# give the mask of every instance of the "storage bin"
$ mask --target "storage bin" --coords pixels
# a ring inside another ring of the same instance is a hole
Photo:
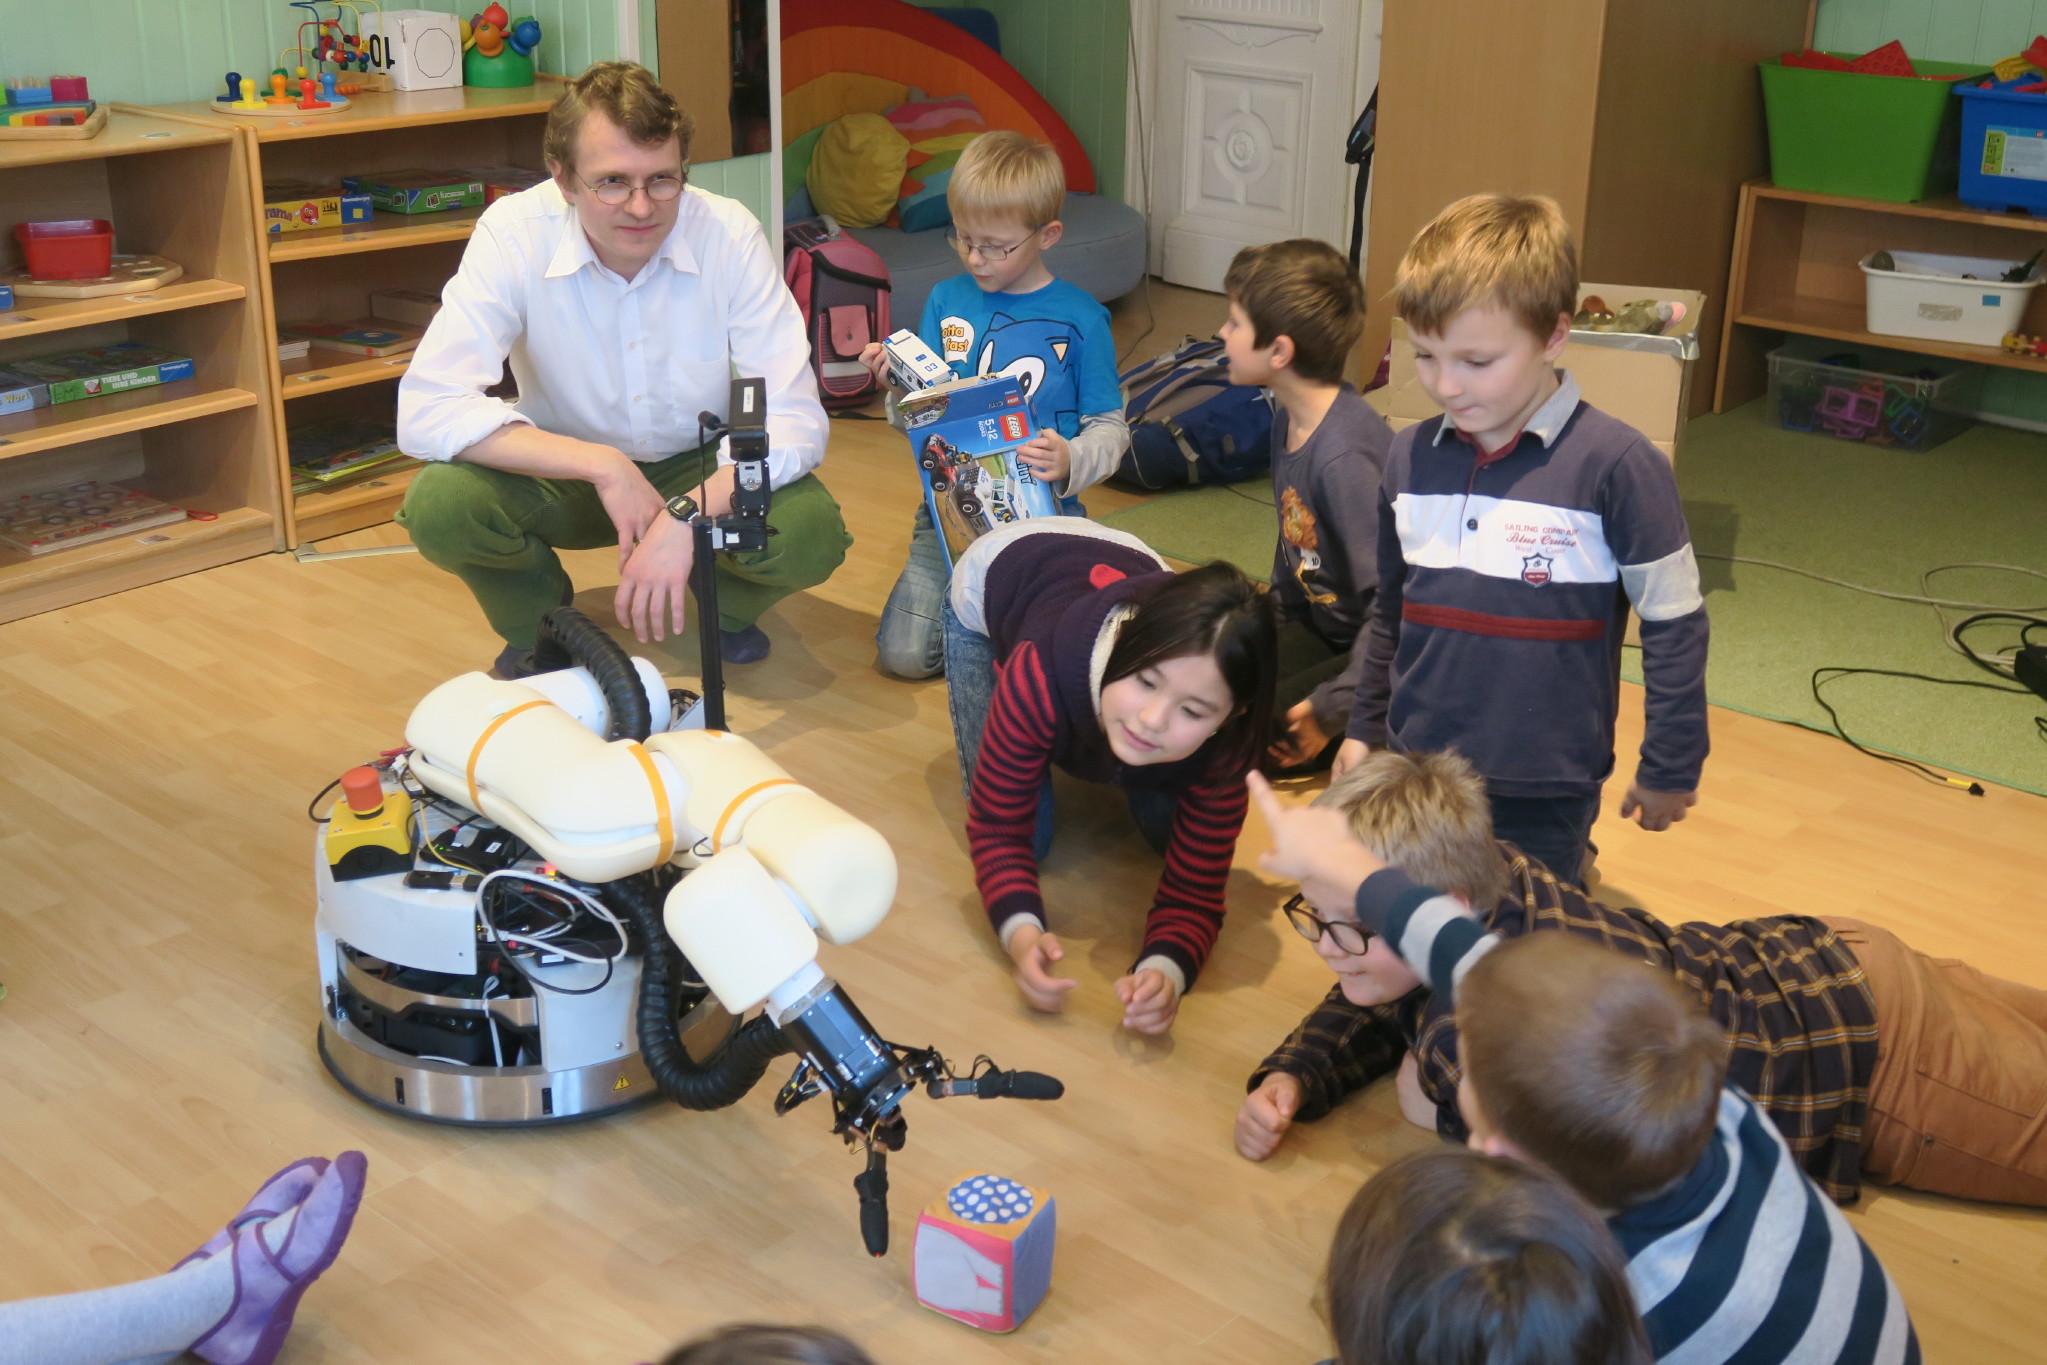
[[[2033,214],[2047,213],[2047,95],[2015,93],[2012,87],[2039,79],[2032,72],[2023,77],[1985,89],[1973,82],[1957,86],[1962,115],[1958,196],[1972,207],[1995,212],[2022,208]]]
[[[1954,188],[1961,112],[1950,81],[1783,67],[1777,57],[1760,62],[1774,183],[1780,187],[1900,202],[1913,202]],[[1926,74],[1981,78],[1986,72],[1982,65],[1915,61],[1915,69]]]
[[[110,272],[114,233],[110,221],[94,219],[18,223],[13,231],[28,273],[38,279],[74,279],[103,277]]]
[[[2001,277],[2021,261],[1901,251],[1889,252],[1897,268],[1886,271],[1869,265],[1874,253],[1859,262],[1866,281],[1866,330],[1872,333],[1990,346],[1999,346],[2006,334],[2016,331],[2032,292],[2043,281],[2037,265],[2021,283],[2003,283]]]
[[[1970,426],[1982,377],[1981,367],[1867,346],[1844,351],[1841,343],[1798,338],[1768,354],[1770,410],[1783,428],[1916,451],[1933,448]]]

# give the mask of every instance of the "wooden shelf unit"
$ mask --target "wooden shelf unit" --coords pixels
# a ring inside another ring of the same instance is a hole
[[[1763,179],[1745,183],[1740,200],[1714,402],[1716,412],[1739,406],[1767,392],[1767,353],[1788,333],[2047,374],[2047,357],[2016,355],[1994,347],[1875,334],[1866,330],[1866,290],[1859,259],[1877,249],[2004,257],[2019,261],[2047,243],[2047,218],[1984,212],[1966,206],[1950,195],[1918,203],[1896,203],[1780,188]],[[2047,291],[2036,291],[2018,330],[2036,334],[2047,330]]]
[[[346,321],[368,314],[370,293],[393,289],[437,290],[454,273],[481,209],[413,215],[377,212],[368,224],[269,236],[256,224],[260,308],[270,340],[270,390],[285,541],[292,546],[389,520],[401,503],[411,470],[338,489],[291,497],[286,429],[304,421],[341,411],[395,413],[396,385],[410,356],[364,358],[315,347],[304,359],[278,362],[274,347],[277,326],[310,321]],[[546,115],[562,87],[559,78],[543,76],[534,87],[498,90],[476,88],[359,94],[346,112],[298,119],[236,119],[213,112],[206,102],[160,106],[155,112],[190,125],[237,125],[252,151],[250,191],[260,211],[263,180],[298,179],[330,184],[344,174],[420,167],[434,169],[502,165],[542,168],[541,141]]]
[[[91,479],[124,483],[187,509],[196,519],[34,556],[0,548],[0,621],[20,617],[284,547],[274,393],[275,355],[259,299],[263,274],[249,184],[250,146],[233,129],[196,126],[117,103],[102,134],[83,140],[0,142],[0,238],[24,221],[102,217],[114,223],[116,250],[161,255],[181,265],[184,277],[158,290],[78,300],[22,298],[0,316],[0,363],[123,340],[159,346],[193,358],[195,375],[172,383],[0,417],[0,499]]]

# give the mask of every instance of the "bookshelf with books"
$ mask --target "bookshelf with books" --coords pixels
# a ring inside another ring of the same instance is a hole
[[[559,80],[544,76],[532,87],[509,89],[470,88],[360,94],[341,114],[235,121],[254,152],[253,192],[261,206],[261,183],[287,180],[332,183],[342,176],[419,167],[542,166],[541,141],[546,113],[560,89]],[[341,324],[369,318],[372,294],[398,290],[434,296],[456,269],[481,208],[410,214],[375,210],[368,222],[271,234],[258,225],[261,305],[273,341],[303,324]],[[285,535],[293,547],[387,521],[400,505],[414,465],[397,461],[324,486],[293,492],[291,431],[301,433],[300,452],[311,450],[304,435],[343,420],[395,423],[397,382],[409,364],[410,351],[370,356],[314,345],[302,355],[280,360],[272,348],[275,436]],[[202,103],[159,106],[164,116],[216,124],[231,122]]]
[[[231,128],[195,126],[114,104],[104,130],[85,140],[0,141],[0,238],[10,239],[17,223],[77,219],[108,219],[117,253],[163,257],[183,273],[166,285],[77,298],[19,294],[0,316],[0,369],[14,372],[0,397],[0,514],[11,534],[0,541],[0,621],[32,614],[284,547],[273,353],[260,299],[263,268],[256,249],[248,146]],[[23,530],[40,508],[43,531]]]

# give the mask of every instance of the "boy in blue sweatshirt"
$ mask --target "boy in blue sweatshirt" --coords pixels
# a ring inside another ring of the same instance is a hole
[[[1665,830],[1693,805],[1708,744],[1705,687],[1708,627],[1692,548],[1671,464],[1642,434],[1586,404],[1569,374],[1554,368],[1566,344],[1578,286],[1576,249],[1561,213],[1550,199],[1481,195],[1455,202],[1415,237],[1400,265],[1392,297],[1413,341],[1418,379],[1444,413],[1398,433],[1380,486],[1379,583],[1370,643],[1345,741],[1334,762],[1339,774],[1376,746],[1411,752],[1457,748],[1486,780],[1496,834],[1576,883],[1614,752],[1620,657],[1630,606],[1639,618],[1646,697],[1641,759],[1620,811],[1650,830]]]
[[[1055,148],[1013,132],[989,132],[969,143],[947,182],[947,198],[954,222],[946,235],[961,257],[966,273],[941,282],[928,297],[917,333],[960,377],[1006,374],[1017,377],[1040,433],[1021,448],[1021,458],[1059,497],[1066,515],[1086,516],[1076,494],[1113,473],[1129,442],[1107,310],[1083,290],[1050,274],[1042,255],[1060,239],[1066,175]],[[939,618],[950,573],[926,505],[919,501],[909,557],[884,607],[876,635],[878,665],[887,673],[907,679],[929,678],[943,671],[943,634]],[[871,343],[861,357],[884,380],[887,361],[881,343]]]

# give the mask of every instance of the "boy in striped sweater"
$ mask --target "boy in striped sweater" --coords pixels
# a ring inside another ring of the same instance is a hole
[[[1348,907],[1363,930],[1381,937],[1438,992],[1456,999],[1464,1065],[1457,1099],[1474,1148],[1547,1167],[1603,1211],[1628,1261],[1628,1276],[1658,1359],[1708,1365],[1739,1360],[1757,1365],[1899,1365],[1920,1360],[1916,1335],[1895,1285],[1831,1201],[1801,1172],[1782,1136],[1752,1101],[1726,1084],[1727,1050],[1723,1032],[1668,975],[1561,934],[1501,941],[1461,903],[1387,867],[1353,835],[1346,815],[1332,808],[1287,809],[1256,774],[1249,781],[1274,840],[1261,862],[1267,871],[1299,880],[1308,902],[1325,914]]]
[[[1342,773],[1372,748],[1412,752],[1457,748],[1487,781],[1496,831],[1568,882],[1578,881],[1603,782],[1613,769],[1621,651],[1630,606],[1639,618],[1646,702],[1641,758],[1620,813],[1660,832],[1692,806],[1708,746],[1704,675],[1709,634],[1692,546],[1670,463],[1642,434],[1584,402],[1571,375],[1554,367],[1566,346],[1578,288],[1576,249],[1559,209],[1550,199],[1476,196],[1454,203],[1418,234],[1402,259],[1392,297],[1413,341],[1417,379],[1445,412],[1397,434],[1379,486],[1379,584],[1366,660],[1335,771]]]

